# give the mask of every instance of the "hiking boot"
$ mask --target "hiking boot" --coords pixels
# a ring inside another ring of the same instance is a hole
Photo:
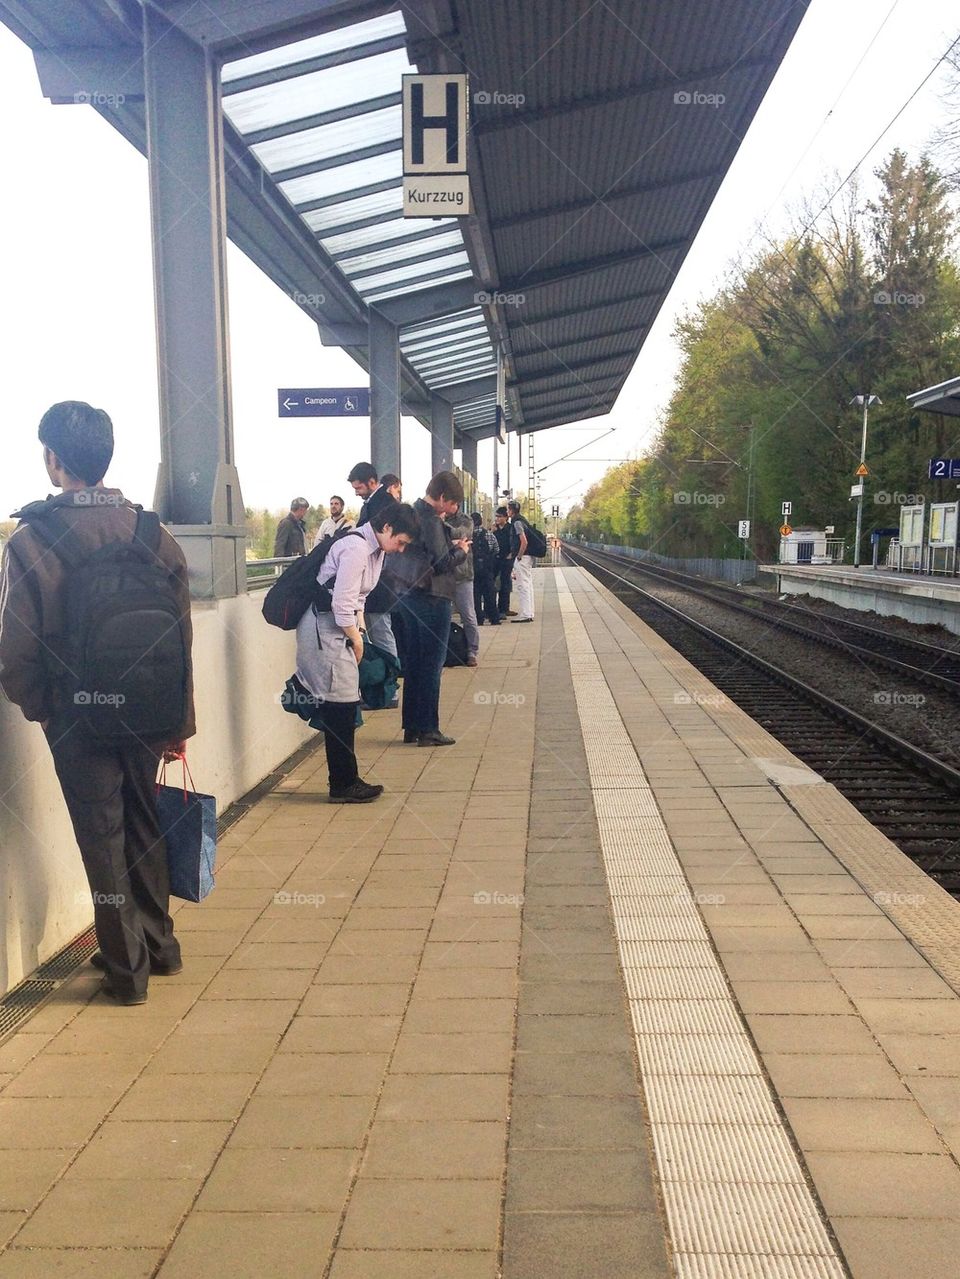
[[[418,745],[422,747],[447,746],[455,744],[455,739],[447,736],[438,730],[419,734]]]
[[[331,803],[365,803],[373,801],[382,794],[384,787],[381,785],[368,783],[359,779],[343,790],[334,791],[330,790],[329,799]]]

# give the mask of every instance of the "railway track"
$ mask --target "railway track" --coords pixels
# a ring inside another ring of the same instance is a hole
[[[818,690],[651,594],[636,582],[633,567],[565,546],[564,554],[570,562],[588,570],[734,701],[807,765],[837,787],[860,812],[945,889],[960,898],[960,771]]]
[[[847,653],[866,665],[890,671],[927,687],[935,687],[960,698],[960,637],[955,650],[891,633],[866,624],[821,613],[801,606],[745,595],[741,590],[718,583],[708,583],[688,575],[607,553],[590,551],[589,555],[597,561],[622,566],[642,576],[676,586],[740,614],[764,619],[769,625],[824,647]]]

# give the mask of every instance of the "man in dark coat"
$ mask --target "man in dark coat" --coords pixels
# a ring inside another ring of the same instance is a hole
[[[118,491],[101,484],[113,454],[113,430],[109,415],[82,402],[70,401],[54,405],[43,417],[39,431],[48,478],[63,493],[23,509],[24,519],[6,545],[0,589],[0,687],[29,720],[39,722],[45,733],[77,839],[93,899],[95,929],[100,948],[91,961],[105,973],[103,992],[121,1004],[144,1004],[150,974],[172,975],[183,968],[169,910],[169,883],[165,844],[160,832],[154,797],[158,758],[181,754],[186,739],[195,733],[191,659],[192,636],[187,567],[181,547],[163,526],[154,554],[175,606],[183,656],[182,719],[163,741],[135,736],[113,742],[91,735],[79,708],[91,700],[91,692],[69,694],[58,663],[48,660],[66,653],[70,583],[78,569],[49,547],[32,522],[52,518],[65,530],[60,540],[91,557],[117,543],[131,543],[139,526],[137,509]]]
[[[292,501],[289,514],[280,521],[277,528],[274,549],[274,558],[282,558],[296,556],[303,556],[306,552],[306,527],[305,518],[309,505],[308,500],[299,496]]]
[[[398,659],[398,648],[392,625],[390,612],[395,600],[389,584],[390,576],[389,567],[386,571],[386,580],[382,579],[366,601],[364,617],[367,633],[373,644]],[[360,462],[353,467],[347,477],[356,495],[363,500],[356,527],[361,528],[387,506],[396,500],[384,485],[380,483],[376,469],[368,462]],[[397,703],[393,701],[390,706],[395,707]]]
[[[463,488],[455,473],[441,472],[433,476],[423,497],[413,504],[420,521],[419,533],[403,555],[395,557],[405,587],[396,610],[402,619],[402,651],[400,657],[403,673],[402,719],[405,742],[428,747],[453,745],[455,740],[439,731],[440,686],[450,629],[452,606],[456,583],[455,571],[471,551],[471,540],[454,538],[444,518],[455,514],[464,499]]]
[[[516,615],[510,611],[510,601],[512,586],[512,575],[518,542],[509,519],[506,505],[496,508],[494,533],[499,547],[499,559],[495,576],[498,584],[498,608],[500,618]]]

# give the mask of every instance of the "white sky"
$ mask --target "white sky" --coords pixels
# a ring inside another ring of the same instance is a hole
[[[3,287],[0,326],[5,414],[0,492],[0,517],[48,490],[35,433],[43,409],[59,399],[83,399],[108,410],[114,421],[118,447],[108,479],[138,501],[152,502],[159,451],[147,177],[145,160],[87,105],[53,107],[42,97],[29,50],[0,25],[0,110],[7,184],[0,210],[0,248]],[[898,0],[886,25],[822,129],[821,125],[891,5],[891,0],[813,0],[613,412],[605,418],[536,434],[543,500],[569,507],[607,468],[608,462],[641,452],[671,391],[678,360],[670,332],[683,309],[718,288],[730,263],[748,248],[760,217],[780,228],[803,194],[846,174],[957,34],[960,24],[955,0]],[[345,475],[354,462],[369,457],[368,423],[331,419],[277,420],[277,387],[362,385],[366,375],[341,351],[321,346],[313,323],[231,244],[228,254],[236,452],[245,503],[281,509],[296,492],[324,502],[333,491],[350,497]],[[917,153],[943,118],[941,74],[915,100],[865,163],[865,177],[895,144]],[[402,435],[403,476],[408,497],[420,493],[430,474],[429,435],[417,422],[405,420]],[[480,485],[492,489],[492,444],[479,450]],[[617,432],[571,459],[550,464],[612,426]],[[514,448],[513,483],[522,482]]]

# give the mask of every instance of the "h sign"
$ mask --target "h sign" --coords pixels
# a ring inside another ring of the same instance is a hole
[[[464,74],[439,74],[429,75],[409,74],[403,76],[403,171],[406,175],[467,173],[468,79]]]

